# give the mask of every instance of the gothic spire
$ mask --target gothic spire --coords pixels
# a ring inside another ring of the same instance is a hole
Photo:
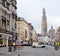
[[[45,8],[43,8],[43,16],[46,16]]]

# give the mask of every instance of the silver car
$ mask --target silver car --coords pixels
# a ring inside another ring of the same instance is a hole
[[[38,42],[34,42],[32,45],[33,48],[37,47],[40,48],[44,48],[46,46],[44,44],[40,44],[39,46]]]

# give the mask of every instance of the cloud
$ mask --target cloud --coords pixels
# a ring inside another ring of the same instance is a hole
[[[51,25],[54,27],[54,29],[58,28],[60,26],[60,17],[56,17],[55,15],[54,17],[48,17],[47,22],[48,22],[48,28],[50,28],[51,27]],[[50,26],[50,27],[49,27]]]
[[[17,5],[18,9],[17,10],[18,16],[23,17],[29,22],[31,22],[37,32],[40,32],[41,30],[41,26],[42,14],[42,10],[44,6],[46,10],[47,21],[48,25],[48,29],[50,29],[51,25],[53,25],[55,30],[60,24],[60,9],[59,4],[60,6],[60,0],[17,0]]]

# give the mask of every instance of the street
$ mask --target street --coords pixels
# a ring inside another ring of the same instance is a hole
[[[46,48],[37,48],[27,47],[23,47],[23,49],[22,50],[18,50],[14,52],[7,54],[4,55],[4,54],[0,56],[18,56],[19,53],[20,55],[21,56],[60,56],[60,49],[56,51],[53,47],[54,46],[48,46],[47,44]]]
[[[56,51],[53,47],[49,46],[45,47],[47,48],[36,48],[26,47],[22,50],[20,55],[23,56],[60,56],[60,51],[59,53],[60,50],[58,50]]]

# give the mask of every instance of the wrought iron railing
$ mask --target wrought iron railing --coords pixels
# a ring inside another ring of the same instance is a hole
[[[0,33],[3,33],[12,35],[14,33],[9,31],[8,30],[2,29],[1,29],[0,28]]]

